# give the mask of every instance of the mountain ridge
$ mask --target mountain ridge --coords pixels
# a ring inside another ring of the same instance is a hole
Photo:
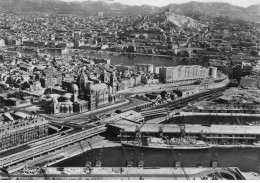
[[[48,11],[58,13],[74,14],[89,15],[97,15],[98,11],[104,12],[104,15],[149,15],[163,12],[169,9],[173,12],[177,14],[183,15],[192,14],[198,14],[208,16],[217,17],[221,16],[224,17],[228,17],[231,19],[238,19],[248,21],[252,21],[257,22],[260,18],[260,4],[252,5],[246,8],[241,7],[232,5],[228,3],[216,2],[203,2],[191,1],[187,3],[179,4],[171,4],[162,7],[146,5],[145,4],[140,6],[134,5],[136,6],[125,5],[117,2],[91,1],[86,1],[78,2],[76,1],[70,2],[59,0],[1,0],[0,3],[1,12],[10,12],[14,11],[29,12],[37,11],[41,12]]]

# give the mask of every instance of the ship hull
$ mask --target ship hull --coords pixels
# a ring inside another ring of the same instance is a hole
[[[163,150],[161,149],[170,150],[202,150],[212,148],[209,146],[185,146],[169,145],[151,145],[147,146],[143,145],[134,144],[130,142],[121,142],[122,146],[134,147],[138,148],[153,149],[158,149]]]

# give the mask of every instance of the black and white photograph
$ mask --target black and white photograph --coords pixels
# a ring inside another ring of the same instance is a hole
[[[204,180],[208,181],[215,180],[260,180],[260,0],[77,0],[0,0],[0,181],[67,180],[71,181],[88,180],[137,180]]]

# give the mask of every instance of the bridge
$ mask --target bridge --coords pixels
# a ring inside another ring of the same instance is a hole
[[[99,125],[101,126],[94,127],[90,129],[84,130],[70,135],[64,136],[58,139],[55,139],[52,141],[47,142],[31,148],[27,150],[20,152],[4,157],[0,159],[0,167],[3,167],[8,168],[13,165],[23,162],[27,160],[32,159],[35,157],[38,157],[44,154],[48,154],[50,152],[60,149],[69,145],[96,135],[105,131],[106,131],[106,126],[104,125]]]

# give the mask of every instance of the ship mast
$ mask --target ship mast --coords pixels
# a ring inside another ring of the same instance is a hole
[[[185,129],[184,119],[180,119],[179,125],[180,129],[180,137],[183,138],[184,138],[186,134]]]
[[[140,143],[141,146],[141,138],[142,136],[141,131],[142,127],[146,124],[146,122],[143,118],[143,120],[140,125],[139,127],[137,124],[136,128],[135,133],[136,131],[136,140],[139,144]]]

